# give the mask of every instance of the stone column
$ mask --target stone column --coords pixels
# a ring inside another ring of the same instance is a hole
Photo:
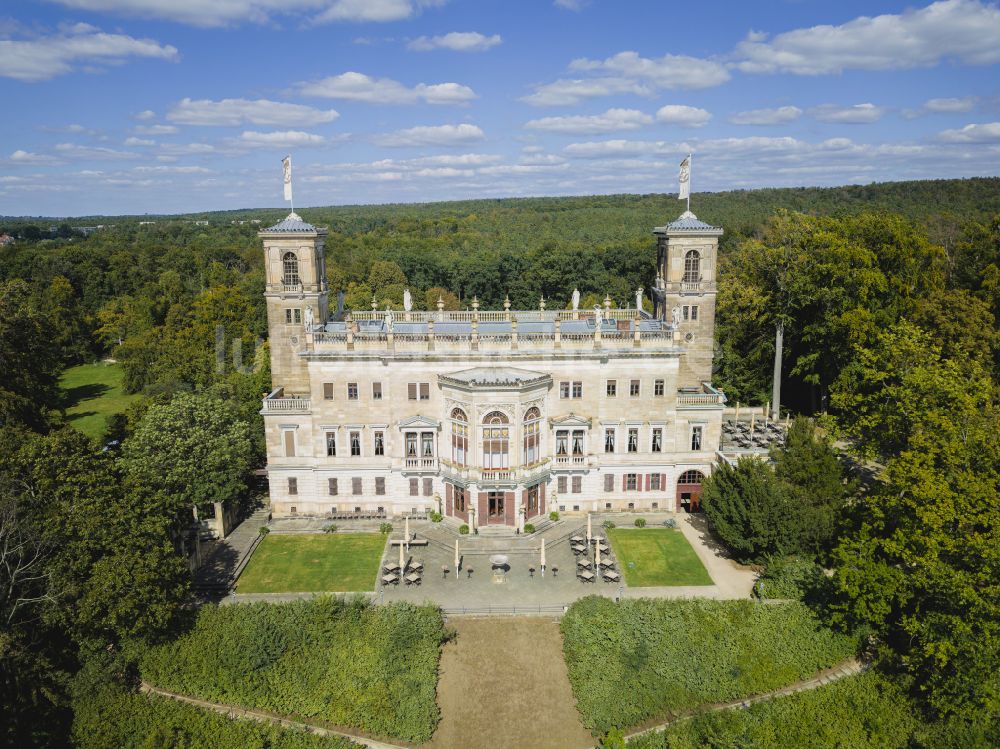
[[[554,331],[555,341],[554,345],[556,349],[561,349],[561,321],[558,317],[554,322]]]
[[[471,323],[471,346],[472,350],[478,350],[479,341],[478,330],[478,319],[474,318]]]
[[[435,324],[433,320],[428,320],[427,330],[428,332],[428,346],[426,350],[433,351],[435,347]]]
[[[518,350],[518,322],[515,318],[511,322],[511,346],[512,350]]]

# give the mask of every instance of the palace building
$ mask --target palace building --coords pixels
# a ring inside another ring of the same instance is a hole
[[[396,515],[437,511],[473,527],[498,525],[518,528],[549,512],[696,509],[702,480],[712,469],[720,444],[725,396],[711,385],[718,239],[723,232],[688,213],[654,231],[658,252],[652,315],[641,309],[642,289],[637,290],[636,307],[615,308],[609,299],[594,309],[547,310],[543,299],[535,310],[482,310],[474,299],[468,311],[450,311],[378,310],[330,314],[324,264],[325,229],[314,227],[294,214],[259,233],[266,255],[266,291],[273,389],[263,400],[272,513],[277,517],[347,513]]]

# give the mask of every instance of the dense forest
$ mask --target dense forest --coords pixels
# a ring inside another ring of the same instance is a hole
[[[774,557],[796,553],[834,572],[815,610],[829,625],[869,633],[880,667],[929,719],[945,722],[953,736],[981,736],[1000,709],[1000,507],[1000,417],[997,410],[1000,295],[1000,178],[700,194],[691,203],[701,220],[724,226],[718,306],[716,383],[734,400],[761,404],[768,397],[775,328],[784,326],[785,409],[811,415],[846,444],[857,463],[874,460],[885,470],[862,488],[842,477],[843,462],[809,425],[796,428],[796,452],[764,468],[739,465],[706,490],[710,520],[741,558],[770,566]],[[0,696],[6,713],[0,743],[18,746],[63,745],[75,714],[94,717],[83,683],[131,684],[142,652],[173,637],[184,617],[190,575],[178,551],[193,503],[246,496],[252,469],[263,462],[258,397],[269,388],[261,245],[255,232],[285,216],[282,210],[264,210],[173,216],[0,219],[0,232],[15,238],[0,250],[0,549]],[[678,216],[681,205],[671,195],[620,196],[302,209],[304,219],[328,227],[328,278],[353,308],[399,304],[408,286],[418,306],[484,304],[536,307],[540,296],[561,307],[578,287],[585,305],[609,295],[623,306],[653,280],[655,249],[650,230]],[[100,443],[89,440],[68,423],[58,377],[64,367],[111,355],[122,364],[126,391],[141,394]],[[121,449],[101,449],[113,437]]]

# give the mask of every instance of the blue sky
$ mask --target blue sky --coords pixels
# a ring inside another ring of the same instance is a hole
[[[804,0],[678,3],[655,0],[23,0],[0,4],[0,215],[174,212],[282,205],[280,158],[293,154],[296,206],[514,196],[676,191],[677,163],[693,151],[694,191],[1000,174],[1000,8],[995,1],[955,0],[918,4]]]

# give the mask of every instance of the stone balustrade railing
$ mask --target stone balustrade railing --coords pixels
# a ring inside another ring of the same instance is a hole
[[[545,322],[592,319],[594,315],[593,310],[581,309],[576,311],[570,310],[521,310],[515,311],[493,310],[431,311],[412,311],[408,312],[396,310],[392,312],[395,321],[418,322],[506,322],[516,318],[519,322]],[[631,308],[602,309],[602,316],[608,320],[635,320],[638,311]],[[383,310],[362,310],[349,312],[355,321],[383,321],[387,313]],[[642,310],[639,314],[640,319],[653,319],[649,313]]]

